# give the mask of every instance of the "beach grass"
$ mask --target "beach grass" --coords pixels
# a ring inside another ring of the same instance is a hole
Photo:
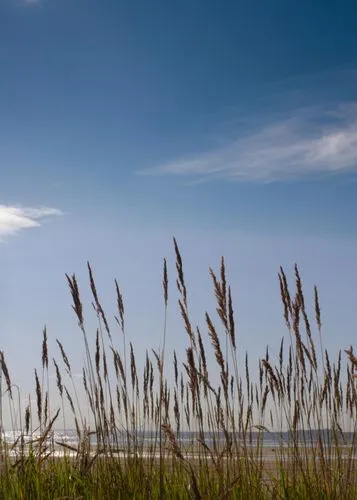
[[[190,315],[189,294],[186,285],[183,261],[178,244],[174,239],[176,276],[170,281],[165,259],[162,274],[163,310],[163,329],[160,349],[148,345],[144,366],[138,366],[134,345],[127,338],[123,292],[115,280],[117,314],[114,321],[121,334],[114,332],[100,301],[92,268],[87,264],[93,309],[99,323],[95,333],[87,331],[79,285],[75,275],[66,275],[79,330],[83,338],[84,362],[81,380],[73,373],[68,348],[57,338],[57,353],[49,353],[47,329],[43,331],[41,364],[34,372],[34,392],[23,406],[20,390],[12,381],[5,354],[1,351],[1,430],[3,411],[11,414],[12,428],[17,430],[16,439],[9,441],[1,431],[0,454],[0,499],[186,499],[357,499],[357,425],[356,358],[352,347],[343,346],[334,360],[323,347],[322,320],[318,291],[314,288],[313,318],[308,316],[302,282],[297,265],[294,269],[294,286],[290,285],[283,268],[278,273],[282,310],[287,332],[276,354],[264,349],[255,370],[250,367],[248,356],[238,352],[233,298],[223,257],[217,272],[209,268],[216,305],[215,312],[204,311],[205,329],[196,328]],[[185,332],[182,341],[187,343],[184,360],[167,350],[167,312],[169,303],[177,294],[179,311]],[[54,429],[63,429],[63,435],[75,428],[75,440],[68,444]],[[50,392],[50,373],[56,376],[56,396]]]

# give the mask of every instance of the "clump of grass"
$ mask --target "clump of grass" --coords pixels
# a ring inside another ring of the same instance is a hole
[[[100,299],[92,267],[88,264],[89,284],[98,325],[93,336],[87,331],[79,285],[75,275],[66,275],[74,311],[83,340],[85,358],[81,381],[73,374],[70,360],[62,343],[56,338],[60,358],[52,358],[60,404],[56,407],[50,388],[48,333],[43,329],[41,370],[35,369],[34,399],[29,396],[25,409],[21,407],[20,389],[11,381],[4,354],[0,351],[0,498],[52,499],[77,498],[192,498],[196,499],[341,498],[351,499],[357,497],[357,392],[356,388],[357,362],[352,346],[334,360],[324,348],[322,338],[322,315],[317,287],[313,291],[314,321],[308,315],[302,280],[297,266],[294,267],[294,292],[283,269],[279,269],[278,278],[283,314],[289,341],[282,339],[278,353],[263,352],[255,371],[251,369],[247,353],[239,353],[234,305],[224,258],[220,260],[219,273],[209,268],[216,304],[216,311],[204,311],[204,330],[197,327],[191,317],[183,260],[178,244],[174,239],[178,308],[186,335],[185,359],[179,361],[176,352],[167,353],[169,290],[169,274],[167,260],[163,261],[162,281],[164,313],[161,345],[147,350],[143,368],[138,365],[134,344],[127,338],[123,293],[115,279],[117,315],[113,319],[120,330],[119,343]],[[3,436],[2,413],[5,404],[11,417],[12,429],[18,431],[11,442]],[[75,445],[67,442],[54,430],[61,420],[64,432],[75,432]],[[30,402],[36,400],[35,411]]]

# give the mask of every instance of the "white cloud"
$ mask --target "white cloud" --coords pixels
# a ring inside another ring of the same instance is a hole
[[[15,234],[24,229],[29,229],[39,227],[43,219],[48,217],[62,215],[61,211],[57,209],[44,207],[40,208],[20,207],[16,206],[0,205],[0,240],[7,236]]]
[[[347,105],[342,105],[329,109],[313,108],[295,111],[292,117],[268,122],[256,127],[249,135],[242,135],[223,147],[188,157],[174,160],[141,172],[145,174],[167,174],[193,176],[203,179],[209,176],[250,181],[275,181],[322,174],[352,171],[357,169],[357,102]]]

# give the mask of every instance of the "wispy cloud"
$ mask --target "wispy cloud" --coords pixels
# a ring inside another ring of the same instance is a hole
[[[234,140],[222,147],[184,158],[176,159],[141,172],[143,174],[166,174],[192,176],[201,180],[210,176],[232,179],[252,181],[275,181],[322,174],[335,173],[357,170],[357,103],[349,103],[327,109],[313,108],[295,111],[289,116],[279,120],[264,121],[249,134],[242,133]]]
[[[45,207],[41,208],[20,207],[16,206],[0,205],[0,240],[8,236],[15,234],[21,230],[35,228],[40,226],[43,219],[53,216],[63,215],[61,211],[57,209]]]
[[[19,0],[21,5],[28,6],[36,6],[44,2],[46,0]]]

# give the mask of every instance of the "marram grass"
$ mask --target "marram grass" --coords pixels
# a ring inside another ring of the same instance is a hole
[[[204,312],[205,330],[195,327],[189,312],[189,294],[186,286],[182,256],[174,239],[176,263],[175,285],[187,348],[183,359],[179,360],[176,352],[167,352],[167,309],[172,294],[166,260],[163,265],[163,328],[161,348],[147,350],[144,366],[138,366],[134,347],[127,337],[123,294],[115,280],[117,313],[114,320],[121,333],[114,332],[100,301],[92,269],[88,263],[89,281],[98,327],[95,333],[87,332],[79,286],[75,276],[67,276],[73,307],[83,339],[84,361],[81,380],[73,373],[70,358],[65,346],[57,339],[58,353],[49,355],[46,328],[43,333],[41,368],[34,371],[34,394],[28,396],[28,404],[23,405],[20,388],[12,382],[4,353],[0,352],[1,383],[0,392],[0,499],[203,499],[357,499],[356,443],[357,403],[356,380],[357,360],[351,347],[339,353],[335,361],[323,348],[322,321],[318,292],[314,289],[314,318],[308,318],[300,273],[295,266],[294,292],[289,286],[284,270],[280,269],[278,277],[288,342],[282,340],[280,350],[272,357],[267,348],[255,370],[251,371],[247,353],[243,364],[236,339],[234,304],[223,257],[218,273],[209,270],[216,302],[216,312]],[[12,428],[17,430],[16,439],[9,441],[2,425],[3,410],[11,414]],[[56,376],[56,394],[50,393],[50,372]],[[75,439],[71,443],[63,439],[74,428]]]

